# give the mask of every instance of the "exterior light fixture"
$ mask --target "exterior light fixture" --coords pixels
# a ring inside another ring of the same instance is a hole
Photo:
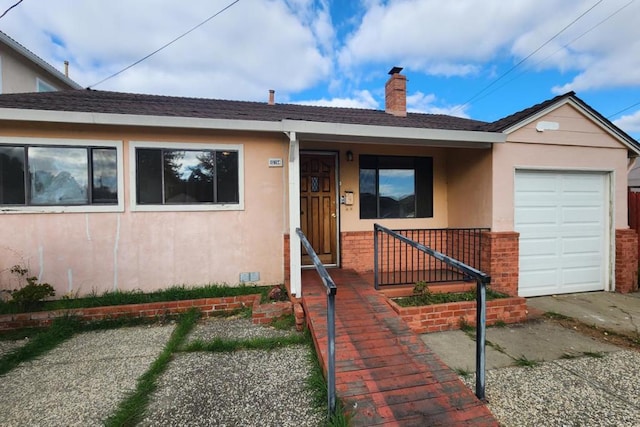
[[[351,150],[350,150],[346,152],[346,158],[348,162],[352,162],[353,160],[353,154]]]

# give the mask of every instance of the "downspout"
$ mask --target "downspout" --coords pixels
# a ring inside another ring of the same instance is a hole
[[[289,179],[289,230],[290,252],[290,290],[292,295],[298,298],[302,298],[301,281],[301,244],[295,229],[300,227],[300,171],[299,142],[296,136],[296,132],[285,132],[289,138],[289,155],[288,159]]]

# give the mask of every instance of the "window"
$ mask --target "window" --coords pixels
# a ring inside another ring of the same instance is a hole
[[[58,89],[52,85],[44,81],[39,78],[36,78],[36,86],[37,92],[50,92],[57,91]]]
[[[76,145],[54,145],[40,144],[18,145],[0,144],[0,206],[62,206],[85,205],[118,205],[118,162],[118,152],[115,146],[99,147]]]
[[[150,205],[171,205],[208,206],[212,208],[229,205],[236,209],[241,208],[240,158],[241,153],[238,147],[227,147],[205,148],[190,143],[183,148],[146,146],[142,142],[135,145],[136,178],[136,204],[141,206]]]
[[[389,218],[421,218],[433,216],[433,163],[431,157],[412,157],[360,155],[360,219]]]

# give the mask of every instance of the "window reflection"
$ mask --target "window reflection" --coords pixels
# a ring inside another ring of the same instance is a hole
[[[36,205],[77,204],[88,204],[87,188],[88,168],[87,148],[49,147],[29,147],[28,151],[30,182],[30,203]]]
[[[388,169],[379,169],[379,191],[380,213],[380,218],[410,218],[415,217],[415,174],[414,170]]]
[[[115,149],[92,149],[92,166],[93,170],[92,187],[92,198],[93,203],[117,203],[117,158]]]

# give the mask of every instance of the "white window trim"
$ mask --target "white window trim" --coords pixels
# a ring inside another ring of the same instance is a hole
[[[0,145],[15,145],[19,146],[30,145],[39,145],[43,146],[50,145],[76,147],[116,147],[117,165],[118,204],[108,205],[67,205],[45,206],[30,206],[0,205],[0,214],[23,213],[89,213],[112,212],[124,212],[124,178],[123,145],[122,141],[85,139],[46,138],[0,137]],[[92,185],[89,181],[88,185]]]
[[[239,144],[196,143],[174,142],[130,141],[129,145],[130,201],[130,207],[131,211],[149,212],[158,211],[244,211],[244,160],[243,145]],[[238,190],[239,202],[235,204],[181,204],[159,205],[138,204],[136,198],[137,188],[136,165],[136,148],[155,148],[181,150],[225,150],[238,152]]]

